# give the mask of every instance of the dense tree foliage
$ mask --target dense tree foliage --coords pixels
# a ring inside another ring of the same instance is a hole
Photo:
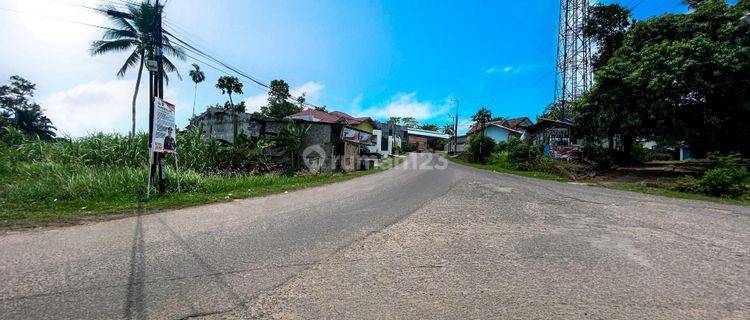
[[[419,123],[415,118],[411,117],[405,117],[401,119],[401,121],[403,126],[409,128],[419,128],[420,124]]]
[[[45,140],[50,140],[55,137],[54,128],[49,118],[45,116],[40,105],[32,101],[33,96],[36,88],[34,84],[19,76],[12,76],[10,79],[10,84],[0,86],[0,137],[8,131],[3,128],[14,128],[29,137]]]
[[[598,49],[592,58],[592,65],[596,70],[605,65],[614,54],[616,50],[620,48],[625,37],[635,21],[631,18],[629,10],[618,4],[611,4],[607,5],[601,4],[591,6],[588,19],[585,23],[583,33],[592,40]]]
[[[262,107],[262,113],[265,115],[278,118],[283,118],[302,111],[303,110],[304,100],[297,100],[296,104],[290,101],[292,97],[289,91],[289,85],[283,80],[271,80],[268,102],[268,106]]]
[[[607,62],[596,71],[594,87],[575,102],[576,119],[581,134],[590,139],[600,139],[620,135],[627,152],[637,138],[653,140],[670,146],[686,141],[698,156],[711,151],[729,152],[738,151],[750,156],[750,94],[750,28],[738,20],[750,7],[750,0],[741,0],[737,5],[730,5],[721,0],[706,0],[697,5],[694,11],[684,14],[669,14],[636,23],[624,38],[622,45]]]

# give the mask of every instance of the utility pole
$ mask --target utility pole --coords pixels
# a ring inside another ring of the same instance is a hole
[[[156,36],[156,49],[157,71],[157,94],[158,98],[163,99],[163,82],[164,78],[163,65],[163,43],[162,19],[162,8],[160,7],[159,0],[155,0],[155,7],[157,11]],[[159,191],[161,195],[165,192],[165,181],[164,156],[161,152],[158,157],[159,173]]]
[[[149,132],[148,136],[150,157],[155,160],[151,162],[149,179],[150,183],[157,179],[160,194],[163,194],[165,190],[165,175],[163,159],[163,154],[152,151],[153,132],[155,117],[155,98],[163,98],[163,61],[162,57],[163,53],[162,44],[162,11],[158,0],[156,0],[155,5],[156,15],[154,23],[153,34],[149,34],[148,41],[148,49],[149,83],[150,96],[149,103]],[[158,177],[154,177],[158,170]],[[155,66],[152,64],[155,60]]]
[[[455,153],[459,152],[457,150],[458,143],[457,140],[458,136],[459,116],[459,105],[462,100],[460,99],[455,98],[453,99],[456,104],[456,109],[454,125],[454,130],[453,152]]]

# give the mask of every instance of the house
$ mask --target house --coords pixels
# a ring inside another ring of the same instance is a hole
[[[493,139],[497,143],[508,141],[512,137],[516,137],[521,138],[525,131],[514,129],[506,125],[505,120],[500,121],[495,121],[489,122],[485,124],[484,135]],[[472,136],[481,132],[481,128],[479,124],[474,124],[467,133],[468,136]]]
[[[313,122],[336,123],[345,124],[350,127],[367,132],[373,132],[374,129],[378,128],[377,122],[368,117],[353,117],[343,112],[337,111],[329,112],[322,110],[310,108],[290,116],[287,118],[304,120]]]
[[[529,127],[533,125],[533,122],[527,117],[522,117],[518,118],[515,118],[503,120],[501,122],[502,125],[508,128],[510,128],[519,131],[525,132],[528,128]]]
[[[419,129],[415,128],[407,128],[408,143],[414,145],[416,151],[421,152],[425,152],[433,149],[434,143],[435,143],[441,140],[446,142],[450,137],[450,135],[443,133],[435,131]],[[439,148],[442,150],[442,146]]]
[[[375,137],[375,145],[369,147],[369,151],[372,153],[378,153],[383,156],[387,156],[395,153],[394,148],[398,147],[399,149],[403,148],[403,143],[407,138],[406,134],[407,132],[405,128],[399,125],[388,123],[378,123],[378,129],[374,129],[372,133]]]

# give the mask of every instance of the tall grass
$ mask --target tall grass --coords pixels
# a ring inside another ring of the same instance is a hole
[[[263,141],[254,142],[244,139],[236,145],[227,145],[203,136],[199,128],[177,134],[180,169],[179,177],[181,190],[177,192],[176,176],[172,159],[168,158],[166,193],[146,201],[146,192],[148,161],[147,134],[139,134],[133,139],[117,134],[97,134],[75,139],[66,138],[48,142],[25,138],[12,133],[0,136],[0,226],[56,221],[73,217],[188,205],[263,194],[345,179],[357,175],[283,176],[270,174],[258,175],[255,163],[265,161],[260,149],[265,145]]]

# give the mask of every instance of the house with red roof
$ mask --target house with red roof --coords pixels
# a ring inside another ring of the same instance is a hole
[[[378,123],[369,117],[354,117],[343,112],[337,111],[329,112],[322,110],[311,108],[289,116],[289,118],[295,119],[299,119],[314,122],[337,123],[344,124],[356,129],[372,133],[374,129],[378,128]]]

